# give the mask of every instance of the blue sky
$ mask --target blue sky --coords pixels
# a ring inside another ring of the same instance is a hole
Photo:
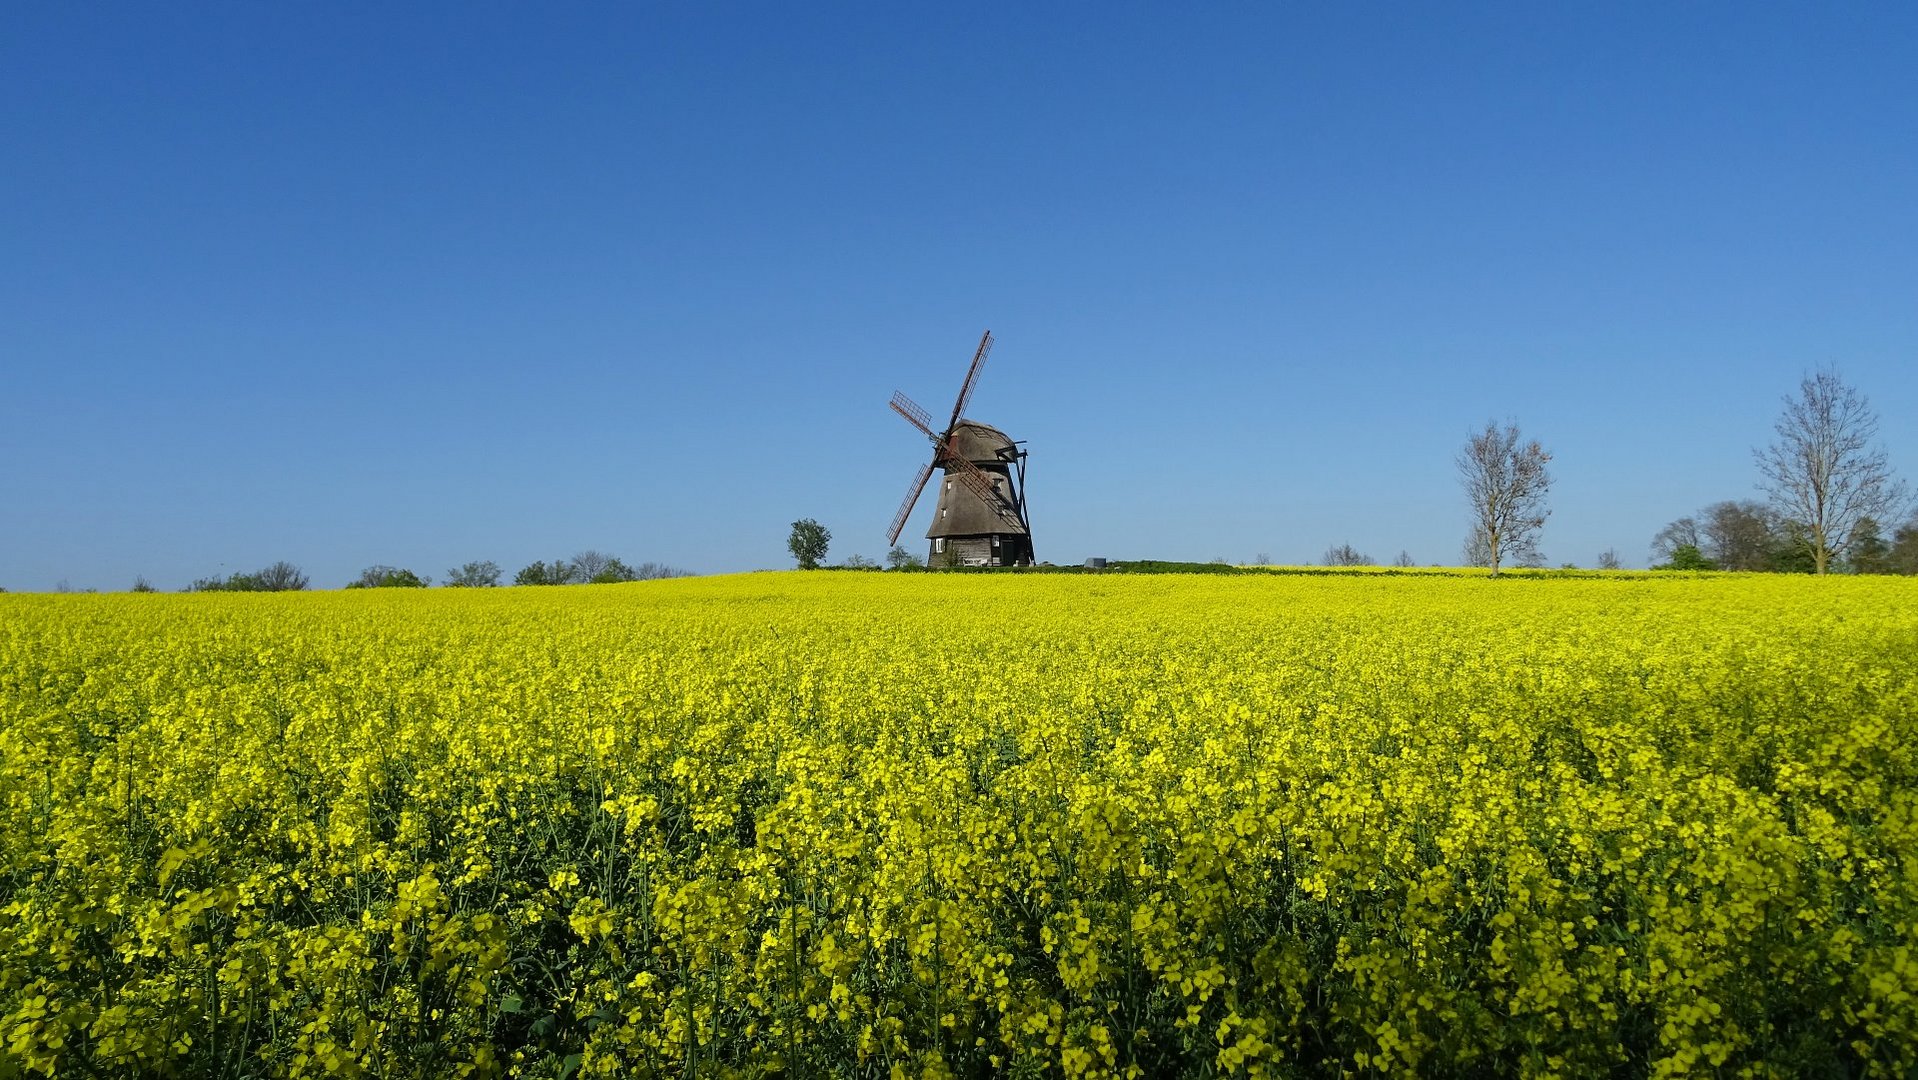
[[[45,5],[9,8],[0,53],[0,587],[124,589],[137,573],[166,588],[287,558],[330,587],[379,562],[438,576],[470,558],[516,567],[588,548],[710,572],[785,566],[788,524],[809,515],[833,529],[832,557],[884,554],[884,530],[926,447],[884,404],[896,388],[943,414],[983,328],[999,339],[969,414],[1027,441],[1038,556],[1316,561],[1329,545],[1456,563],[1467,524],[1451,458],[1474,426],[1511,417],[1557,455],[1545,556],[1589,566],[1606,547],[1638,566],[1661,525],[1714,500],[1755,496],[1752,453],[1804,371],[1833,364],[1875,404],[1894,466],[1918,476],[1918,7],[1903,5],[1319,5],[604,5]],[[930,499],[906,532],[917,551]]]

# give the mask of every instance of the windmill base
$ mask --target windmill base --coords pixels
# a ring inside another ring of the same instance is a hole
[[[1015,534],[994,534],[978,536],[953,536],[932,538],[926,564],[932,568],[1029,566],[1033,564],[1032,547],[1029,536]]]

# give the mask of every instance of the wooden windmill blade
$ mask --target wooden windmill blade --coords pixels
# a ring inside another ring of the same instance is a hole
[[[920,468],[888,530],[888,546],[895,544],[907,521],[934,468],[933,463],[929,462]]]
[[[957,399],[946,430],[948,437],[957,425],[967,404],[977,384],[980,372],[993,344],[992,333],[988,329],[983,335]]]
[[[931,428],[932,417],[914,401],[901,392],[896,391],[888,406],[934,442],[940,442],[942,437]]]

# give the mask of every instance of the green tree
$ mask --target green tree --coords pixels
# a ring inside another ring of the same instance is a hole
[[[1669,562],[1652,567],[1658,570],[1685,570],[1694,571],[1719,569],[1714,561],[1703,554],[1697,546],[1690,544],[1681,544],[1673,550]]]
[[[622,583],[638,580],[638,574],[616,557],[610,557],[597,572],[587,579],[588,583],[597,584]]]
[[[817,569],[825,559],[831,538],[831,533],[825,526],[813,519],[808,518],[794,522],[789,537],[788,546],[800,569]]]
[[[1818,573],[1811,542],[1807,537],[1807,531],[1803,525],[1794,521],[1786,520],[1781,522],[1765,567],[1772,572],[1813,574]]]
[[[904,547],[895,545],[888,553],[885,560],[887,568],[894,570],[922,568],[924,564],[920,558],[908,551]]]

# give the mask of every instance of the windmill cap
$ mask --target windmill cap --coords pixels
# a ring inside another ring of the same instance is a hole
[[[970,420],[962,419],[952,430],[952,446],[955,452],[966,460],[978,463],[1005,462],[1017,456],[1017,445],[1003,432],[989,425]]]

